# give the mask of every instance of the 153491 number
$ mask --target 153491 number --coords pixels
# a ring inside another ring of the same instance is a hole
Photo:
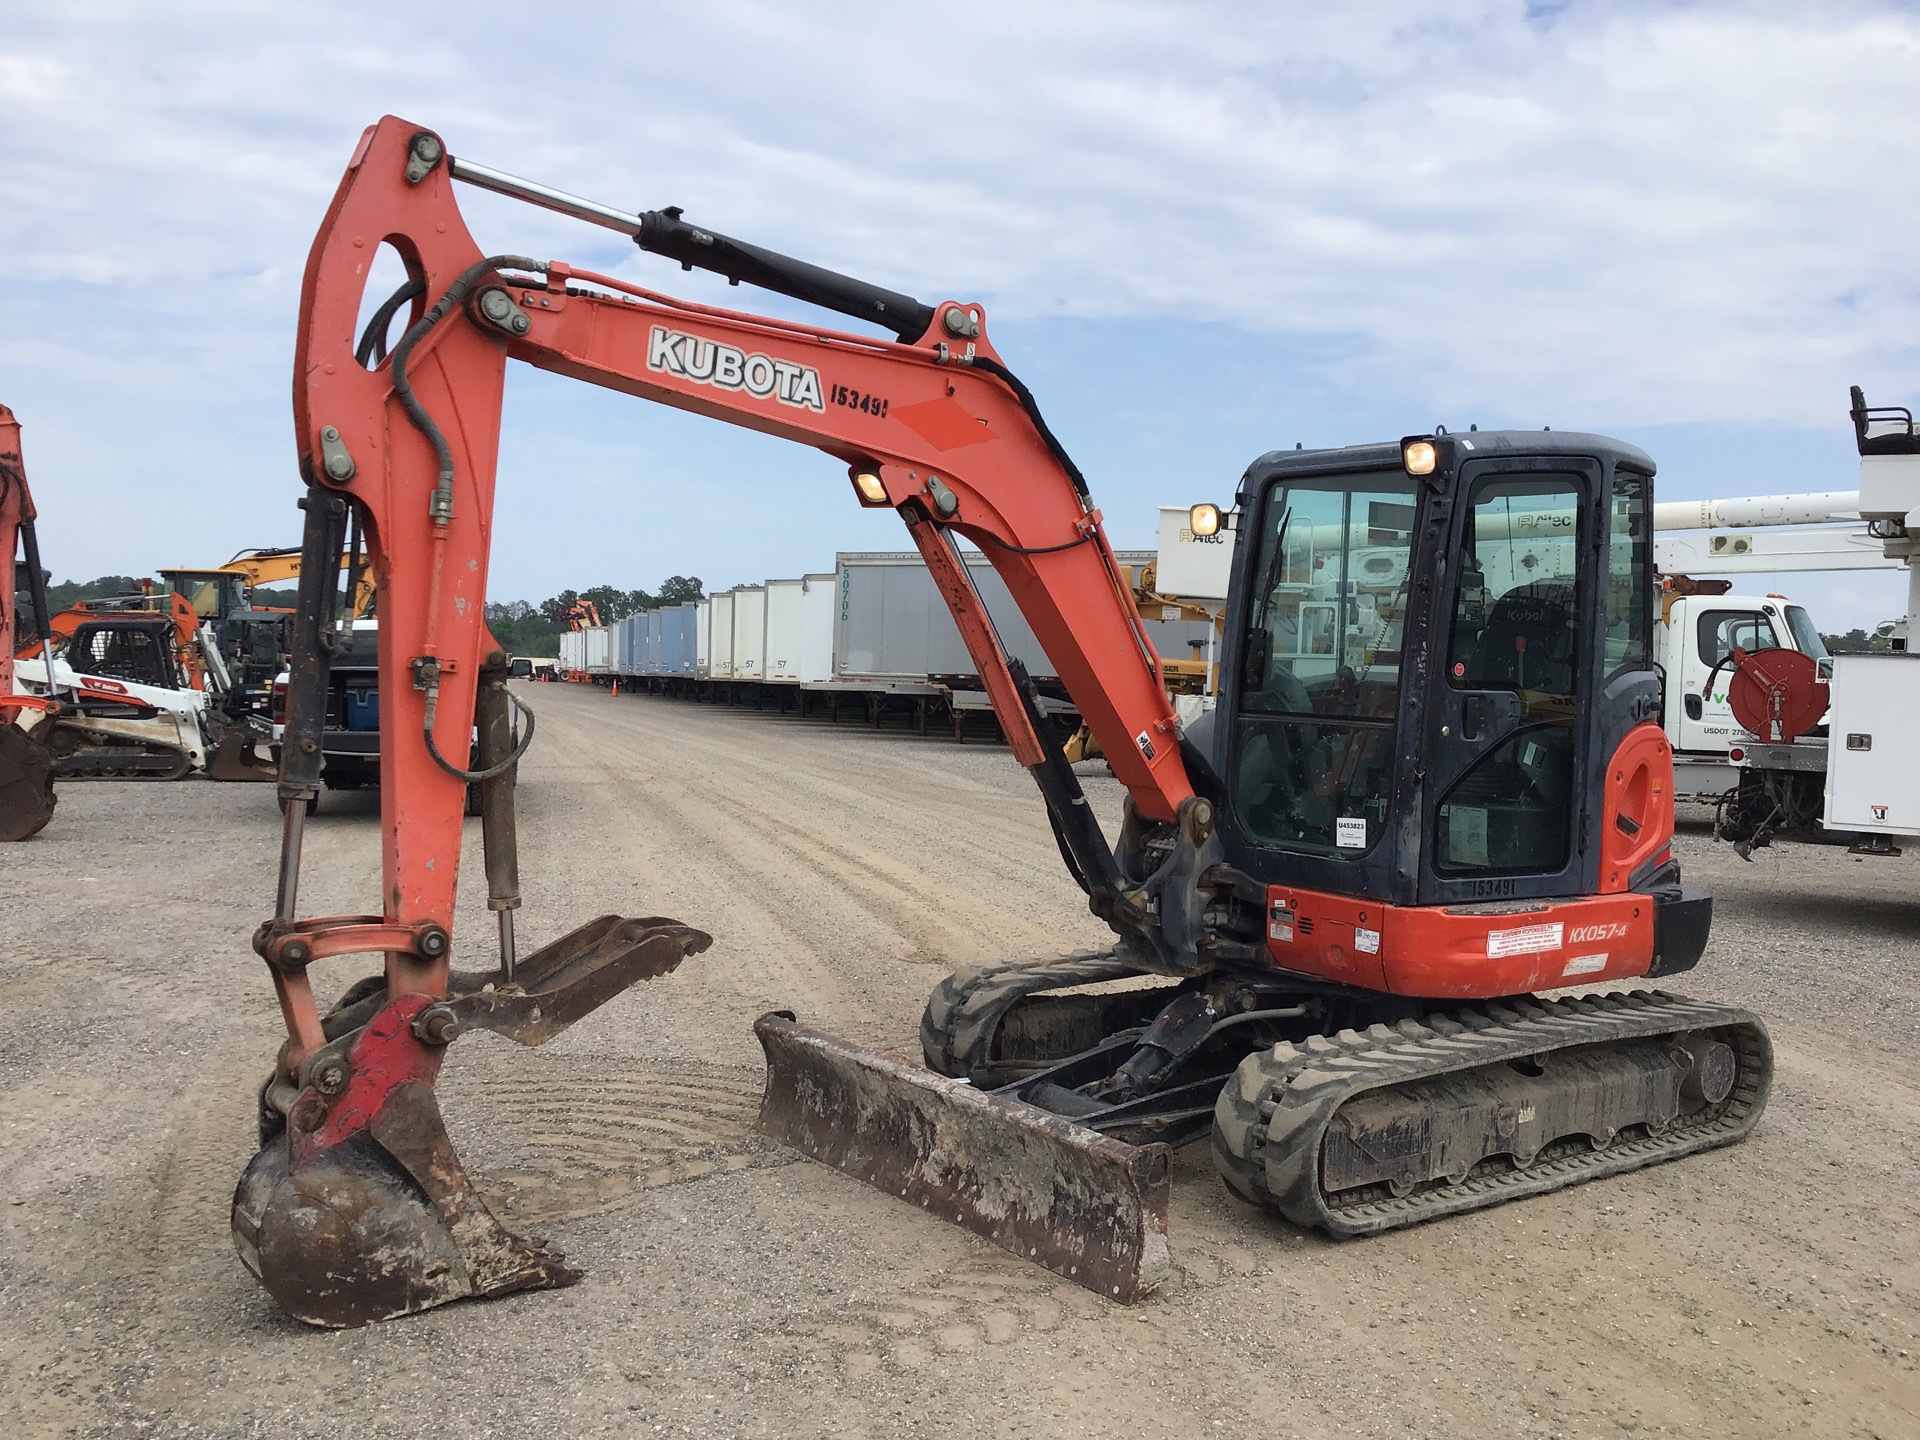
[[[885,417],[890,407],[890,401],[884,398],[860,392],[844,385],[831,386],[829,397],[834,404],[857,410],[878,417]]]

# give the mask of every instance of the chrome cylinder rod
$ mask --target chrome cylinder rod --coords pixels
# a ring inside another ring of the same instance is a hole
[[[638,214],[625,212],[472,162],[450,157],[448,161],[452,177],[468,184],[617,231],[637,239],[641,234],[642,222]]]

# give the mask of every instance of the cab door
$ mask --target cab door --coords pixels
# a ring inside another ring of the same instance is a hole
[[[1602,766],[1629,728],[1657,711],[1658,689],[1650,668],[1652,574],[1646,477],[1623,472],[1616,478],[1597,457],[1546,456],[1468,461],[1457,481],[1449,603],[1436,607],[1435,663],[1430,678],[1422,820],[1427,841],[1420,885],[1422,904],[1590,894],[1599,865],[1595,840]]]

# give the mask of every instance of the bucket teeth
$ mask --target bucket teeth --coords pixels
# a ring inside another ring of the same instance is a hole
[[[1166,1239],[1171,1151],[1163,1144],[1131,1146],[1061,1118],[886,1056],[860,1051],[777,1012],[762,1016],[755,1027],[768,1061],[767,1087],[758,1124],[761,1132],[1113,1300],[1130,1304],[1151,1292],[1170,1271]]]

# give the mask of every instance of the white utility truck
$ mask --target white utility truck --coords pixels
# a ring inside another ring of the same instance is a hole
[[[1737,748],[1742,780],[1721,829],[1745,851],[1779,832],[1816,829],[1854,837],[1856,850],[1891,854],[1895,838],[1920,836],[1920,660],[1909,639],[1920,632],[1920,568],[1913,564],[1920,531],[1920,440],[1910,408],[1868,407],[1859,387],[1852,387],[1850,412],[1861,462],[1857,514],[1864,527],[1859,537],[1874,544],[1886,565],[1906,567],[1907,615],[1892,628],[1889,651],[1835,656],[1811,673],[1769,672],[1765,655],[1743,663],[1762,672],[1755,739]],[[1825,725],[1781,726],[1772,717],[1823,712]]]

